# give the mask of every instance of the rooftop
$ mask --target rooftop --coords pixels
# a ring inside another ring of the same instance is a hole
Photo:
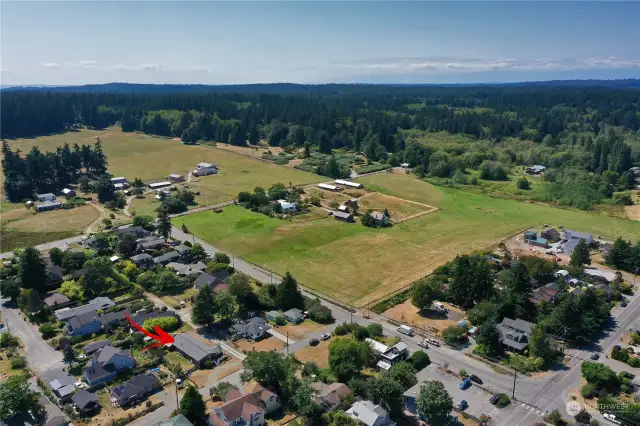
[[[177,335],[173,344],[176,349],[186,354],[191,358],[198,362],[199,362],[205,359],[209,356],[213,354],[217,356],[222,354],[222,350],[219,345],[212,346],[202,341],[191,334],[185,333]]]

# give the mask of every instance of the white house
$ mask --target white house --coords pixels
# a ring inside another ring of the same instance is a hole
[[[340,189],[340,187],[333,185],[321,183],[317,185],[319,188],[332,191],[336,191]]]
[[[123,184],[127,183],[127,181],[126,177],[113,177],[115,178],[111,178],[111,183],[115,185],[118,184]]]
[[[191,171],[194,176],[205,176],[218,173],[217,172],[217,168],[215,165],[208,163],[200,163],[195,170]]]
[[[338,179],[334,181],[337,184],[354,188],[363,188],[363,185],[360,183],[358,183],[350,181]]]
[[[55,194],[51,193],[44,193],[42,194],[36,194],[36,198],[37,197],[39,202],[51,201],[55,201],[57,199],[56,198]]]
[[[294,212],[298,209],[295,203],[291,203],[281,199],[276,201],[280,206],[282,212],[285,213]]]

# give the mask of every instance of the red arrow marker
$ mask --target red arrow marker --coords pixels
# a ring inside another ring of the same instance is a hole
[[[153,339],[158,340],[158,342],[141,350],[144,351],[153,348],[173,343],[175,340],[171,335],[167,333],[158,326],[153,327],[157,335],[155,335],[134,322],[130,317],[129,313],[126,313],[126,318],[133,327],[147,336]]]

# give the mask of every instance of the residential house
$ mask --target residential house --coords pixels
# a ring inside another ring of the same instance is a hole
[[[185,177],[183,175],[177,174],[171,174],[169,175],[168,176],[168,180],[172,182],[181,182],[185,181]]]
[[[117,184],[126,184],[127,182],[127,178],[125,177],[113,177],[115,178],[111,178],[111,182],[114,186]]]
[[[189,262],[191,259],[190,260],[190,255],[192,251],[192,248],[185,245],[180,245],[174,248],[174,250],[178,252],[180,256],[181,260]]]
[[[322,382],[315,382],[311,384],[315,392],[314,401],[322,410],[327,411],[333,410],[341,404],[343,400],[352,394],[349,388],[343,383],[335,382],[337,383],[326,384]]]
[[[560,277],[566,282],[571,278],[570,275],[570,273],[566,270],[559,270],[554,273],[555,278],[560,278]]]
[[[84,353],[87,355],[91,355],[97,351],[98,350],[103,348],[107,346],[111,346],[111,340],[107,339],[103,340],[101,340],[87,344],[84,348]]]
[[[251,340],[255,341],[261,339],[266,333],[270,326],[266,323],[264,319],[258,317],[254,317],[244,322],[240,322],[235,324],[231,327],[235,334],[237,336]]]
[[[122,407],[126,406],[132,403],[143,400],[154,391],[162,387],[158,379],[155,375],[148,373],[135,376],[130,380],[112,388],[110,395],[110,397],[113,403]]]
[[[339,220],[347,222],[354,222],[353,215],[350,213],[339,211],[333,211],[328,213],[330,214],[328,215],[333,215],[336,220]]]
[[[60,208],[63,204],[57,201],[44,201],[46,202],[36,203],[35,206],[35,211],[38,212],[53,210]]]
[[[51,193],[45,193],[41,194],[36,194],[36,198],[37,198],[39,202],[55,201],[57,199],[56,198],[55,194]]]
[[[126,235],[131,235],[137,238],[142,238],[148,236],[149,232],[147,231],[141,226],[124,225],[117,228],[116,231],[119,238],[122,239]]]
[[[128,322],[126,318],[127,314],[129,314],[129,310],[123,309],[125,310],[121,310],[113,312],[108,312],[101,316],[100,319],[103,326],[104,327],[116,326],[120,326]]]
[[[166,243],[163,238],[155,237],[148,237],[136,240],[137,248],[138,251],[142,251],[151,249],[155,249],[159,247],[164,246]]]
[[[213,275],[203,272],[194,280],[192,284],[194,288],[199,290],[207,284],[216,293],[227,289],[228,287],[222,279],[220,279]]]
[[[219,344],[211,345],[199,339],[192,334],[188,333],[182,333],[175,336],[175,340],[173,344],[173,348],[182,354],[193,363],[199,367],[203,366],[205,362],[210,361],[215,364],[218,364],[224,354]]]
[[[532,333],[532,327],[535,325],[521,319],[517,319],[515,320],[505,317],[500,325],[497,326],[501,334],[501,343],[510,350],[520,352],[524,350],[528,346],[530,337]]]
[[[65,329],[67,334],[71,336],[86,336],[102,331],[102,323],[99,315],[95,312],[89,312],[70,318],[66,323]]]
[[[63,402],[69,400],[74,393],[76,389],[74,385],[75,380],[70,376],[66,374],[61,374],[55,379],[48,383],[50,387],[56,396]]]
[[[346,202],[345,203],[345,204],[349,209],[350,212],[356,214],[358,210],[358,200],[357,198],[353,198]]]
[[[48,285],[53,285],[61,283],[63,280],[63,275],[62,270],[59,266],[52,263],[50,259],[46,259],[46,272]]]
[[[389,217],[383,212],[377,211],[373,211],[371,214],[372,219],[375,221],[378,226],[386,226],[389,222]]]
[[[549,228],[541,232],[541,237],[546,239],[552,242],[557,242],[561,240],[561,234],[558,232],[556,228]]]
[[[304,314],[300,309],[296,308],[293,308],[283,313],[286,320],[294,324],[298,324],[304,320]]]
[[[151,266],[154,264],[153,257],[150,255],[146,253],[142,253],[131,257],[130,260],[137,266],[142,268],[146,268]]]
[[[587,245],[588,246],[592,244],[594,240],[592,234],[585,233],[564,229],[564,239],[561,245],[562,252],[564,253],[571,254],[579,242],[580,240],[584,240]]]
[[[153,259],[154,264],[159,265],[165,265],[171,262],[173,262],[177,261],[180,257],[179,253],[176,251],[172,251],[167,253],[166,253],[154,258]]]
[[[296,203],[291,203],[281,199],[282,200],[276,200],[279,205],[282,213],[289,213],[297,211],[297,207]]]
[[[395,422],[390,421],[387,411],[379,405],[377,405],[372,402],[367,400],[357,401],[345,412],[346,415],[355,419],[367,426],[394,426]]]
[[[265,426],[265,414],[268,414],[267,403],[272,410],[280,405],[277,395],[258,386],[248,393],[243,393],[234,389],[228,392],[224,406],[214,407],[206,420],[209,426]]]
[[[83,376],[87,383],[92,386],[102,383],[111,381],[116,378],[119,372],[127,371],[133,369],[137,364],[130,351],[117,348],[110,346],[105,346],[94,353],[90,361],[83,371]]]
[[[280,312],[276,311],[269,311],[266,313],[266,317],[268,321],[274,321],[279,317],[283,315]]]
[[[257,382],[252,381],[247,383],[244,389],[244,393],[252,394],[260,403],[260,405],[264,410],[267,415],[277,411],[281,408],[281,402],[276,394],[266,389]]]
[[[79,413],[86,415],[90,414],[99,408],[100,406],[97,395],[95,393],[91,393],[84,389],[80,389],[75,393],[71,399],[74,407],[77,411]]]
[[[126,184],[122,183],[117,183],[113,185],[115,191],[122,191],[126,188]]]
[[[54,314],[58,321],[66,321],[74,317],[91,312],[96,312],[99,310],[104,310],[115,305],[113,301],[107,297],[97,297],[97,298],[90,300],[88,304],[72,308],[68,308],[68,307],[56,310]]]
[[[58,293],[50,293],[43,299],[44,303],[50,308],[54,308],[55,309],[63,307],[70,304],[70,300],[62,294]]]
[[[193,264],[188,265],[181,263],[175,262],[171,262],[166,265],[167,268],[171,268],[175,270],[178,275],[182,275],[184,276],[192,274],[199,274],[203,272],[206,267],[204,263],[200,262]]]
[[[76,196],[77,194],[75,190],[68,188],[64,188],[61,192],[63,193],[61,194],[67,198],[71,198]]]
[[[152,424],[151,426],[193,426],[191,422],[184,416],[184,415],[180,414],[178,415],[173,417],[169,419],[163,420]]]
[[[534,290],[533,289],[531,301],[536,304],[545,301],[549,303],[554,303],[558,294],[560,291],[558,284],[556,282],[552,282]]]
[[[407,346],[404,342],[400,342],[390,347],[382,343],[369,338],[365,339],[369,344],[374,352],[379,358],[377,365],[379,368],[387,371],[397,362],[407,359],[409,355],[409,352]]]
[[[525,172],[528,174],[531,174],[538,175],[542,173],[546,170],[546,167],[541,165],[533,165],[535,166],[530,166],[525,168]]]

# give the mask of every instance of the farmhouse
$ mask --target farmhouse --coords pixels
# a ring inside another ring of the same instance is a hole
[[[341,189],[339,186],[322,183],[321,183],[317,185],[317,186],[322,189],[332,191],[337,191]]]
[[[71,198],[76,196],[76,191],[72,189],[68,188],[64,188],[61,192],[63,193],[61,194],[67,198]]]
[[[115,178],[111,178],[111,182],[114,186],[118,184],[119,184],[123,185],[127,183],[127,181],[126,177],[113,177]]]
[[[513,320],[509,318],[505,317],[500,325],[497,326],[501,334],[501,343],[509,349],[518,352],[522,351],[529,345],[529,340],[528,340],[532,333],[532,327],[534,324],[528,322],[520,319]]]
[[[130,380],[114,387],[111,391],[110,398],[113,403],[122,407],[134,402],[139,401],[143,399],[161,386],[156,376],[147,372],[134,377]]]
[[[45,193],[41,194],[36,194],[36,198],[37,198],[39,202],[51,201],[55,201],[56,200],[56,196],[52,193]]]
[[[154,190],[170,186],[171,184],[171,182],[167,181],[164,181],[160,182],[152,183],[148,184],[149,188],[153,189]]]
[[[35,208],[36,212],[46,211],[53,210],[60,208],[63,204],[57,201],[43,201],[45,202],[40,202],[35,204]]]
[[[363,188],[363,184],[345,180],[338,179],[334,181],[337,184],[354,188]]]
[[[134,368],[137,364],[130,351],[126,350],[121,350],[112,346],[106,346],[94,353],[93,357],[83,371],[83,375],[88,384],[91,386],[113,380],[119,372],[130,370]]]
[[[376,211],[375,211],[371,213],[371,218],[375,221],[378,226],[386,226],[389,222],[389,218],[384,212]]]
[[[584,233],[576,231],[565,229],[564,234],[564,241],[561,246],[564,253],[571,254],[579,242],[580,240],[584,240],[587,246],[591,245],[594,240],[592,234]]]
[[[333,211],[328,213],[330,214],[328,215],[333,215],[336,220],[341,220],[347,222],[353,222],[353,215],[350,213],[339,211]]]
[[[292,203],[288,202],[285,200],[277,200],[278,205],[279,203],[280,208],[283,213],[295,212],[297,209],[296,203]]]
[[[197,366],[202,366],[206,361],[210,361],[216,364],[219,362],[223,354],[222,350],[218,344],[214,346],[208,344],[202,341],[191,334],[187,333],[182,333],[175,336],[175,340],[173,346],[176,350],[182,354]]]
[[[171,174],[168,176],[168,180],[172,182],[181,182],[185,181],[185,177],[183,175],[177,174]]]

